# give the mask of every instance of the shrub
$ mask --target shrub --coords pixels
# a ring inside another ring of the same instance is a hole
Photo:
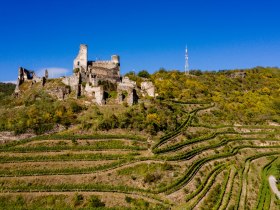
[[[154,174],[148,173],[144,178],[144,182],[149,184],[157,181],[161,179],[161,175],[157,173],[152,173]]]
[[[99,197],[98,196],[92,195],[91,197],[90,195],[89,203],[89,207],[105,207],[105,203],[101,201]]]
[[[86,86],[86,82],[82,82],[82,86],[85,87]]]
[[[127,203],[131,203],[133,200],[131,197],[127,196],[125,196],[125,200]]]
[[[84,198],[85,197],[81,194],[76,193],[74,197],[74,206],[78,206],[79,205],[83,202]]]
[[[82,106],[81,106],[76,102],[71,102],[70,105],[70,107],[73,113],[78,113],[83,109]]]
[[[73,73],[77,73],[81,70],[79,68],[75,68],[74,70],[73,68]]]
[[[173,168],[173,166],[172,165],[167,163],[166,161],[162,166],[162,170],[172,170]]]

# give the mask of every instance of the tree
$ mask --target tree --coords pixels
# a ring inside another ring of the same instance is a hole
[[[138,75],[140,77],[146,78],[150,78],[150,75],[148,71],[144,70],[143,70],[139,72]]]
[[[135,72],[134,71],[130,71],[128,72],[124,75],[125,77],[128,76],[126,77],[131,76],[135,76]]]

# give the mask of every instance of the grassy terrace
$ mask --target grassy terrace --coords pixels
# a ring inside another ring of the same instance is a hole
[[[215,104],[195,101],[186,102],[174,101],[167,101],[186,110],[181,125],[151,144],[144,138],[140,136],[124,135],[44,135],[4,144],[0,146],[0,209],[10,209],[11,205],[17,209],[39,209],[39,206],[48,209],[80,209],[93,208],[97,206],[101,209],[159,209],[274,209],[280,208],[279,201],[269,188],[268,175],[277,175],[280,151],[280,129],[276,126],[260,126],[208,125],[193,121],[200,112],[215,108]],[[194,136],[187,136],[190,132]]]

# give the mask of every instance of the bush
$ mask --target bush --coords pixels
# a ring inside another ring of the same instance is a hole
[[[174,167],[166,162],[162,165],[162,170],[172,170],[173,168]]]
[[[86,82],[82,82],[82,86],[85,87],[86,86]]]
[[[150,184],[157,181],[161,179],[161,175],[156,173],[150,174],[149,172],[144,178],[144,182]]]
[[[105,207],[105,203],[101,201],[99,197],[98,196],[92,195],[91,197],[90,195],[89,203],[89,207]]]
[[[74,70],[73,68],[73,73],[77,73],[81,70],[79,68],[75,68]]]
[[[127,203],[131,203],[133,200],[131,197],[127,196],[125,196],[125,200]]]
[[[78,205],[82,204],[83,200],[84,200],[84,196],[81,194],[76,193],[74,197],[74,206],[78,206]]]
[[[71,102],[70,105],[70,107],[73,113],[80,113],[78,112],[82,111],[83,107],[82,109],[82,105],[81,107],[77,102]]]

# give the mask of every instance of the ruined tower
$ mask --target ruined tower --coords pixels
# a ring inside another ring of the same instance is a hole
[[[88,57],[87,49],[87,45],[83,44],[82,45],[81,43],[79,52],[75,60],[74,61],[73,69],[80,69],[82,71],[87,71]]]
[[[111,61],[116,64],[120,65],[120,57],[117,55],[112,55],[111,57]]]

